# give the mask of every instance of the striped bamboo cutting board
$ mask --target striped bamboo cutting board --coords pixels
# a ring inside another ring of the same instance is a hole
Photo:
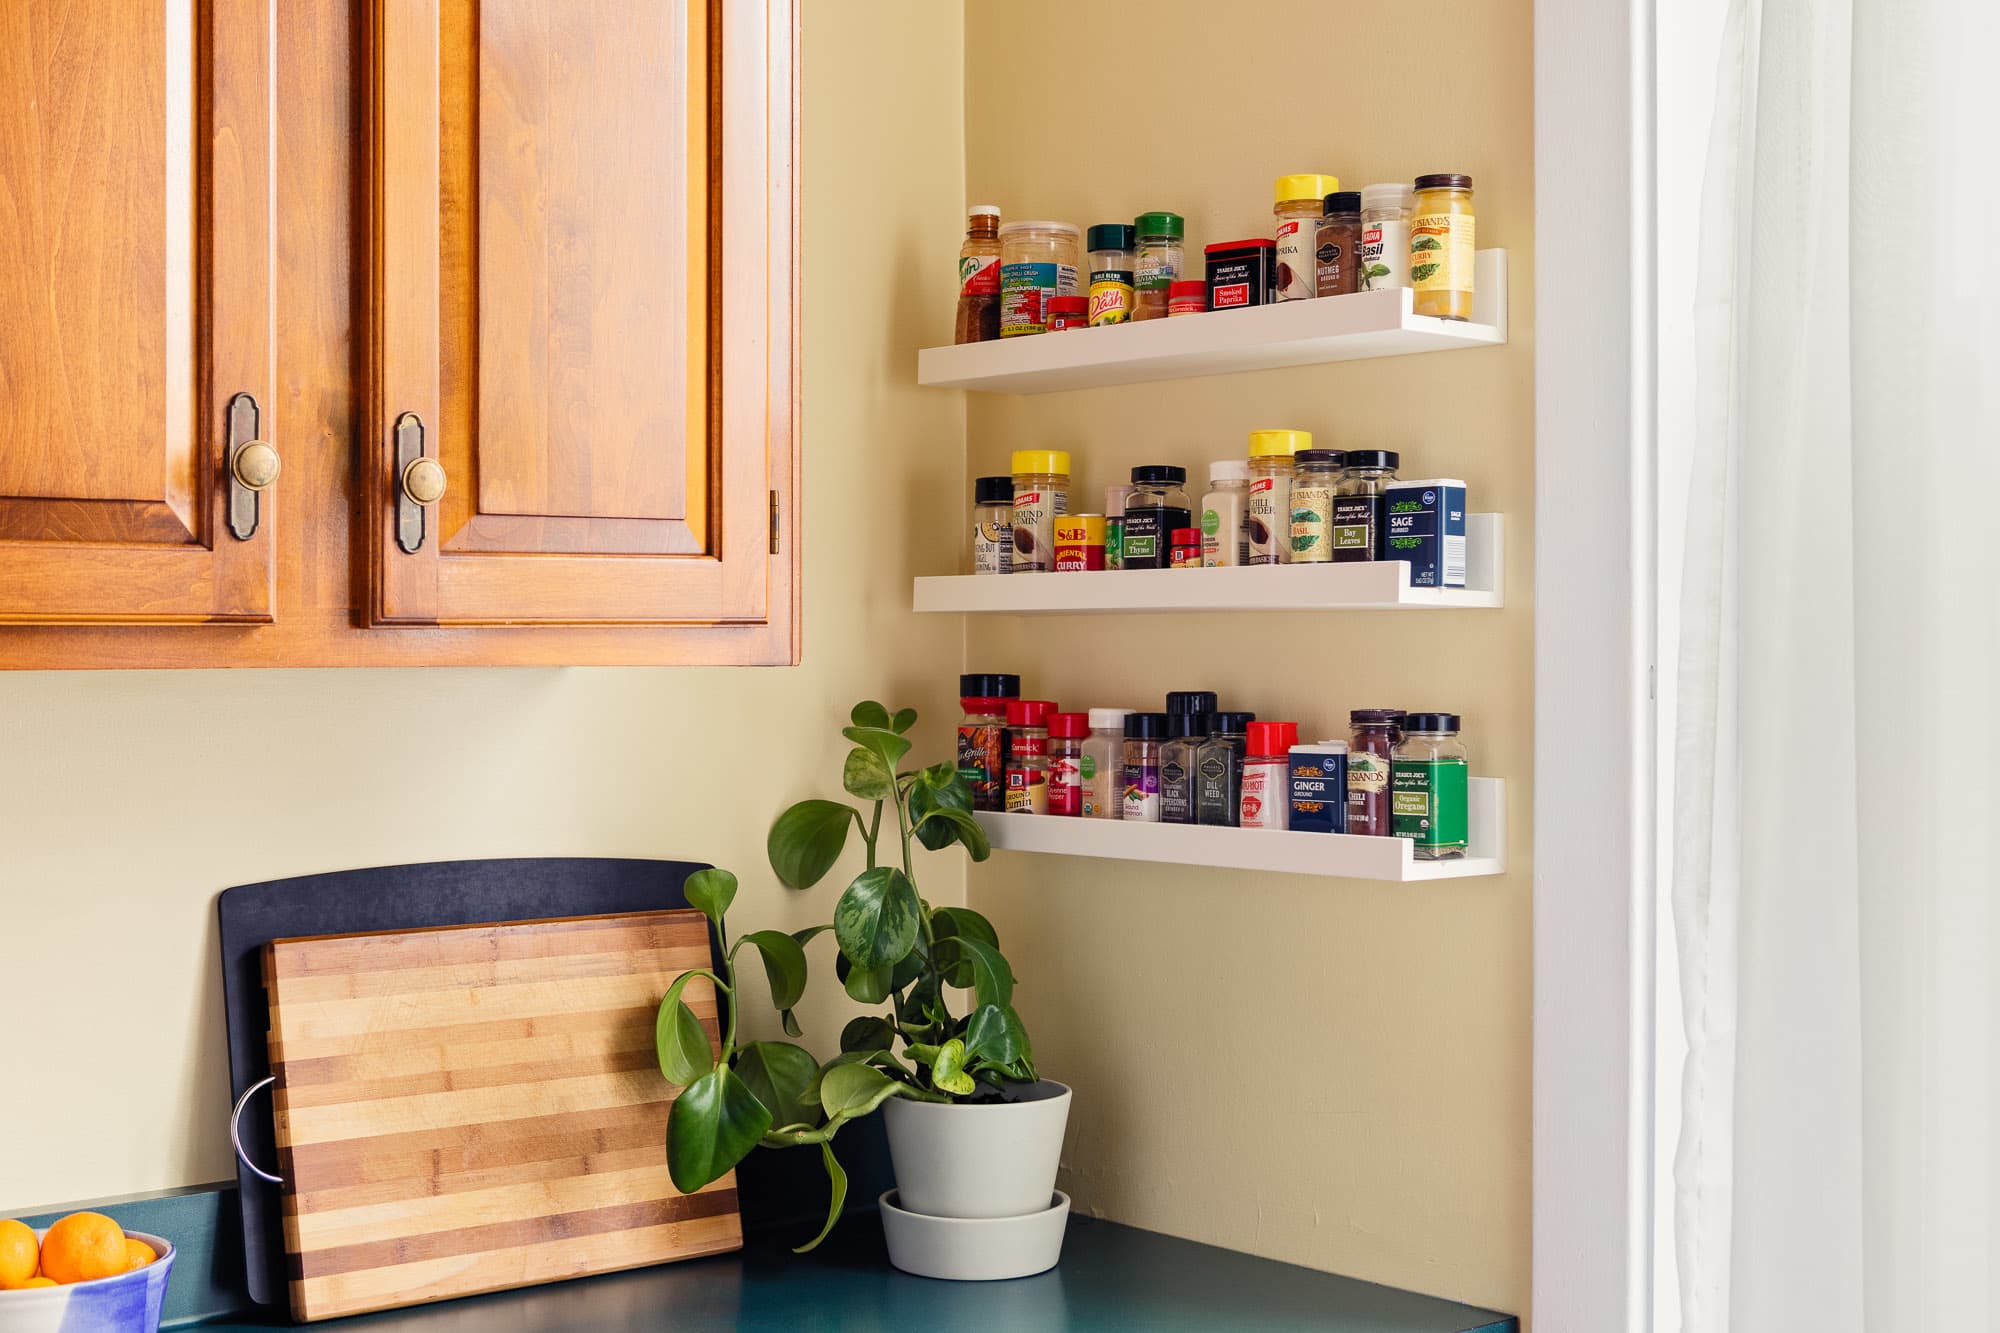
[[[629,1268],[741,1247],[741,1228],[733,1173],[689,1197],[674,1189],[664,1161],[665,1123],[677,1090],[661,1076],[654,1052],[656,1004],[676,976],[710,964],[706,919],[682,910],[271,942],[264,955],[291,1306],[297,1319],[313,1320]],[[714,988],[697,979],[685,996],[716,1041]]]

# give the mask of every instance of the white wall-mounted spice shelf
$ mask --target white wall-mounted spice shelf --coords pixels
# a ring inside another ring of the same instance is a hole
[[[919,350],[918,378],[921,385],[1013,394],[1033,394],[1503,344],[1507,341],[1507,251],[1494,249],[1476,253],[1473,319],[1459,322],[1414,314],[1410,289],[1367,292],[1127,324]]]
[[[976,814],[994,849],[1333,877],[1398,881],[1418,881],[1496,875],[1504,872],[1504,780],[1474,777],[1468,780],[1468,855],[1453,861],[1416,860],[1411,842],[1401,838],[1267,830],[982,812]]]
[[[921,577],[914,579],[913,608],[916,612],[1020,614],[1050,614],[1498,608],[1505,604],[1502,589],[1504,523],[1501,514],[1467,514],[1467,587],[1460,589],[1410,587],[1407,561],[1167,570],[1141,570]]]

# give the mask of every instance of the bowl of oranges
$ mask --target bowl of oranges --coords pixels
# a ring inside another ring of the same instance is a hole
[[[0,1220],[0,1333],[56,1333],[76,1329],[102,1330],[106,1333],[156,1333],[175,1251],[162,1237],[124,1231],[114,1219],[97,1212],[75,1212],[39,1232],[18,1221]]]

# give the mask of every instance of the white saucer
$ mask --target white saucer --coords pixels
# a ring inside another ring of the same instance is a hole
[[[1043,1211],[1015,1217],[971,1219],[935,1217],[909,1212],[897,1206],[898,1192],[892,1189],[881,1196],[879,1205],[890,1260],[897,1269],[919,1276],[958,1280],[994,1280],[1029,1276],[1053,1268],[1059,1259],[1070,1209],[1070,1197],[1055,1190],[1051,1206]]]

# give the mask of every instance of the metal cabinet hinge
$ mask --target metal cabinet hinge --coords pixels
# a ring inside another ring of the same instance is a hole
[[[780,518],[778,493],[772,489],[769,493],[769,554],[780,554]]]

